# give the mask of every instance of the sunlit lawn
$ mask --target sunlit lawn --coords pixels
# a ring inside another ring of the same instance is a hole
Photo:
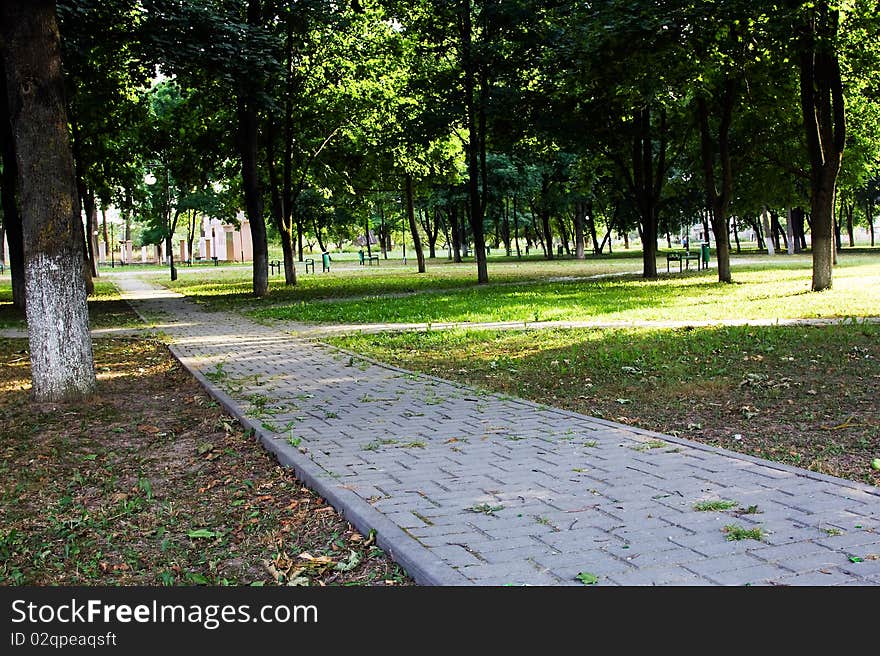
[[[360,266],[354,261],[332,262],[330,272],[321,272],[320,259],[316,260],[318,273],[305,273],[303,263],[297,263],[297,286],[285,286],[282,274],[270,275],[270,296],[258,301],[252,297],[251,270],[244,268],[214,271],[209,268],[179,268],[179,280],[172,282],[160,274],[155,280],[217,309],[252,305],[258,302],[259,306],[292,304],[304,301],[415,293],[426,291],[448,290],[455,293],[465,289],[477,287],[475,264],[471,261],[455,265],[444,258],[428,261],[426,274],[418,274],[413,258],[405,265],[399,260],[381,260],[378,266]],[[518,282],[545,281],[552,278],[580,277],[641,271],[641,258],[617,256],[612,258],[599,258],[580,261],[568,259],[550,261],[534,258],[492,258],[489,265],[490,286]]]
[[[880,256],[860,255],[843,258],[835,271],[833,289],[818,294],[810,291],[810,261],[808,257],[751,258],[733,266],[735,285],[718,284],[716,270],[666,275],[650,282],[634,276],[596,280],[569,280],[523,284],[478,286],[462,284],[459,288],[438,293],[391,296],[378,289],[367,297],[313,302],[272,303],[270,307],[252,309],[251,314],[258,318],[337,323],[413,323],[564,320],[591,321],[768,319],[867,316],[880,315]],[[425,278],[396,286],[392,275],[382,285],[398,292],[409,286],[424,290],[442,286],[437,278]],[[337,283],[349,291],[356,287],[365,294],[370,285],[354,285],[350,279]],[[627,268],[616,261],[617,271],[632,270],[632,261]],[[333,296],[346,296],[337,289]]]

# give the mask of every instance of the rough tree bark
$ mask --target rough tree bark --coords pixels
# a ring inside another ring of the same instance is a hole
[[[34,399],[45,402],[86,397],[95,390],[96,383],[85,288],[81,273],[83,265],[83,232],[68,128],[60,53],[60,43],[54,0],[0,1],[0,40],[7,84],[7,98],[12,135],[15,147],[23,233],[26,308]]]

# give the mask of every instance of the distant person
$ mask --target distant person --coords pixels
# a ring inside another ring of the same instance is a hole
[[[685,235],[682,240],[682,244],[685,249],[685,250],[689,250],[689,239],[687,235]]]

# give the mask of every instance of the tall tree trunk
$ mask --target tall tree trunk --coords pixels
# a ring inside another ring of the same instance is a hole
[[[277,136],[274,123],[270,118],[267,124],[266,147],[266,153],[271,209],[270,216],[273,223],[280,236],[282,247],[282,254],[286,286],[295,286],[297,282],[295,257],[293,246],[291,228],[292,220],[290,214],[286,212],[285,198],[290,198],[289,185],[290,177],[289,164],[283,164],[283,178],[279,179],[275,156],[275,143]],[[288,151],[285,149],[285,158]]]
[[[869,199],[866,203],[866,215],[870,237],[870,246],[873,248],[875,245],[875,234],[874,227],[873,206],[873,202]]]
[[[597,232],[595,216],[592,207],[592,201],[590,201],[590,209],[587,220],[587,225],[590,236],[593,249],[593,253],[598,255],[601,251],[597,237]]]
[[[666,110],[661,110],[660,124],[657,128],[658,138],[656,149],[652,134],[650,106],[643,106],[633,118],[633,134],[630,166],[626,166],[621,160],[617,162],[623,172],[632,197],[639,214],[641,229],[640,234],[643,246],[643,277],[649,279],[657,278],[656,256],[659,220],[658,205],[666,174],[667,122]]]
[[[737,254],[741,254],[741,245],[738,233],[738,227],[736,217],[731,218],[732,225],[732,229],[734,236],[736,246],[736,250]],[[716,246],[718,241],[716,232]]]
[[[806,249],[805,216],[804,208],[796,207],[791,210],[791,216],[793,225],[794,249],[796,253],[800,253]]]
[[[610,224],[602,241],[600,245],[599,243],[597,250],[597,253],[600,254],[604,251],[604,249],[606,242],[609,244],[609,253],[611,253],[611,249],[610,242],[613,229]]]
[[[385,219],[384,213],[380,207],[380,225],[379,232],[380,230],[379,241],[383,259],[388,259],[387,237],[388,230]]]
[[[33,395],[37,401],[48,402],[85,397],[94,391],[96,383],[85,288],[80,272],[83,267],[83,232],[68,127],[55,5],[53,0],[33,0],[29,2],[0,2],[0,46],[5,67],[7,99],[17,166],[23,236],[26,300]]]
[[[517,206],[517,196],[514,194],[513,199],[512,207],[514,226],[514,239],[516,250],[517,258],[521,258],[521,252],[519,240],[519,228]]]
[[[449,210],[449,221],[452,234],[453,258],[454,263],[462,263],[462,258],[461,252],[462,238],[458,214],[458,208],[454,203]]]
[[[287,226],[280,231],[280,237],[282,249],[285,277],[285,285],[292,286],[297,285],[296,260],[294,250],[293,233],[291,227]]]
[[[25,274],[21,216],[17,195],[17,179],[18,175],[15,151],[7,102],[6,78],[3,73],[2,60],[0,58],[0,150],[0,158],[2,158],[3,170],[0,176],[0,200],[3,212],[3,223],[9,248],[10,260],[7,264],[11,275],[13,308],[25,311]],[[2,249],[2,240],[0,240],[0,249]]]
[[[758,250],[761,251],[765,250],[767,246],[764,242],[764,234],[762,230],[760,221],[755,217],[750,214],[747,214],[742,217],[745,222],[749,224],[749,226],[755,234],[755,241],[758,242]]]
[[[246,212],[250,224],[253,247],[253,294],[258,297],[264,297],[268,292],[268,248],[266,227],[262,209],[262,202],[257,164],[258,143],[257,94],[259,81],[243,79],[238,81],[237,115],[238,121],[238,144],[240,153],[243,188]],[[260,25],[262,19],[261,0],[248,0],[247,11],[247,23],[253,27]]]
[[[192,264],[194,260],[193,247],[197,222],[197,213],[195,209],[191,209],[189,219],[187,226],[187,258],[190,264]]]
[[[316,218],[313,217],[313,225],[317,242],[322,253],[327,252],[327,249],[322,238],[322,231],[321,227]]]
[[[765,243],[768,254],[772,256],[775,255],[775,249],[772,238],[769,211],[764,207],[761,214],[762,224],[765,237]]]
[[[177,271],[174,260],[173,245],[173,234],[168,234],[165,239],[166,243],[166,256],[170,271],[170,277],[171,281],[177,280]]]
[[[428,216],[429,210],[427,207],[425,210],[426,230],[429,247],[429,259],[436,259],[436,244],[439,234],[440,218],[438,209],[435,207],[430,210],[433,214],[433,219],[429,220]]]
[[[587,212],[587,201],[580,200],[575,203],[573,221],[575,244],[575,258],[579,260],[585,259],[584,236],[584,223]]]
[[[370,228],[369,217],[366,217],[364,224],[365,234],[365,238],[367,250],[367,256],[372,257]]]
[[[811,223],[813,268],[812,291],[820,291],[831,287],[834,255],[833,234],[834,193],[846,140],[846,129],[842,80],[835,42],[838,30],[839,12],[826,1],[820,1],[807,11],[807,19],[800,29],[800,78],[801,106],[810,165],[811,193]]]
[[[734,84],[729,79],[725,84],[720,103],[720,113],[717,136],[717,145],[721,175],[720,185],[716,182],[715,171],[715,148],[709,123],[709,112],[706,100],[702,97],[697,100],[697,108],[701,139],[701,155],[707,206],[711,212],[711,221],[716,243],[716,255],[719,282],[730,283],[732,279],[730,262],[728,206],[732,195],[732,186],[733,176],[729,145],[729,132],[732,121],[732,112],[734,101]],[[737,253],[741,252],[737,236]]]
[[[560,238],[562,242],[563,249],[566,255],[570,256],[571,252],[569,244],[569,236],[564,215],[557,215],[557,223],[560,233]]]
[[[94,193],[88,190],[85,205],[86,226],[85,230],[86,240],[86,256],[90,271],[90,275],[94,278],[99,276],[97,264],[97,259],[95,251],[95,235],[97,224],[97,208]]]
[[[471,0],[464,0],[460,24],[462,41],[462,63],[464,71],[464,87],[468,136],[467,155],[469,211],[469,219],[474,245],[478,284],[488,283],[488,276],[483,222],[484,210],[483,196],[480,187],[481,177],[484,182],[482,192],[486,193],[484,161],[481,171],[481,158],[485,158],[484,143],[484,132],[479,129],[485,125],[485,108],[484,104],[485,84],[478,85],[477,64],[473,48],[473,33],[471,11]]]
[[[847,203],[845,206],[846,226],[849,244],[849,248],[853,248],[855,246],[854,237],[854,228],[853,219],[854,203]]]
[[[509,257],[511,254],[511,243],[510,220],[510,198],[505,196],[502,200],[502,208],[503,220],[501,224],[501,238],[504,244],[505,250],[505,255]]]
[[[786,221],[787,246],[788,254],[792,255],[798,250],[797,245],[797,240],[795,235],[793,213],[793,209],[788,206]]]
[[[781,237],[782,247],[787,251],[789,247],[789,240],[785,230],[783,230],[779,217],[779,213],[775,211],[771,211],[770,214],[771,223],[774,237],[774,243],[777,251],[783,250],[780,247],[780,239]]]
[[[102,235],[105,246],[105,252],[109,254],[110,245],[109,234],[108,236],[107,217],[106,212],[107,208],[102,206],[101,210],[102,218]]]
[[[425,273],[426,269],[425,258],[414,212],[413,185],[412,177],[408,172],[405,177],[406,190],[405,188],[407,211],[409,226],[413,241],[413,245],[416,252],[419,273]]]
[[[542,207],[540,213],[543,238],[542,242],[545,247],[545,255],[546,259],[551,260],[555,257],[553,250],[553,240],[552,231],[550,223],[550,213],[548,209]]]

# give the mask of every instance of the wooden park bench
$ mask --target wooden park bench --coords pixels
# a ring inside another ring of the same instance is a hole
[[[378,267],[379,263],[379,255],[365,255],[362,250],[358,252],[359,260],[359,264],[363,266],[368,260],[370,266],[372,266],[373,261],[375,261]]]
[[[700,253],[685,251],[673,251],[666,254],[667,268],[667,272],[670,273],[670,262],[678,262],[680,272],[683,271],[682,264],[684,261],[684,270],[689,270],[689,261],[697,261],[698,270],[702,269],[703,263]]]

